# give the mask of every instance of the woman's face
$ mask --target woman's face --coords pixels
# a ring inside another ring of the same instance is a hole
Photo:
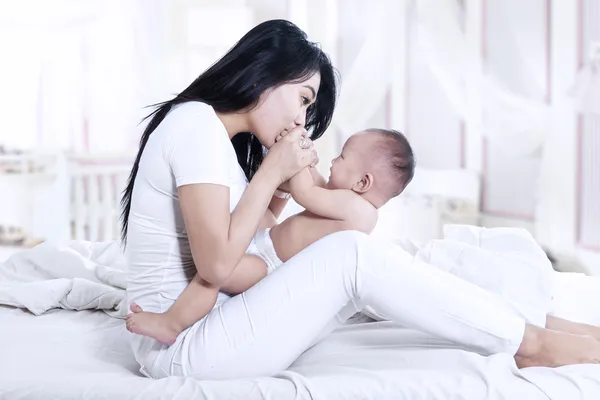
[[[275,140],[280,133],[286,130],[290,130],[298,126],[304,126],[306,121],[306,112],[308,107],[315,102],[320,83],[320,74],[316,73],[304,82],[284,84],[276,88],[265,91],[261,96],[257,107],[249,112],[249,122],[251,130],[265,148],[270,148],[275,142]]]

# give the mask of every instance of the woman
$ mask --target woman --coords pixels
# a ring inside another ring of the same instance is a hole
[[[321,136],[331,121],[336,95],[335,73],[327,56],[294,25],[281,19],[262,23],[246,34],[230,51],[173,100],[161,104],[151,116],[123,198],[123,232],[129,264],[128,296],[146,311],[163,312],[175,301],[196,274],[209,287],[221,287],[232,275],[245,273],[235,268],[249,246],[263,217],[276,217],[286,203],[278,187],[303,168],[317,161],[310,141],[302,140],[302,127],[312,130],[312,140]],[[230,298],[222,293],[213,308],[214,299],[206,299],[207,316],[181,334],[174,345],[166,346],[144,336],[134,336],[132,346],[143,373],[154,378],[176,375],[191,375],[201,379],[219,379],[271,375],[288,367],[301,353],[367,303],[398,323],[464,344],[487,354],[512,353],[521,365],[560,365],[593,359],[585,337],[575,340],[568,335],[528,325],[493,295],[425,264],[415,266],[412,257],[398,248],[376,242],[358,232],[341,232],[321,239],[241,295]],[[263,146],[270,150],[263,160]],[[275,143],[281,132],[288,133]]]

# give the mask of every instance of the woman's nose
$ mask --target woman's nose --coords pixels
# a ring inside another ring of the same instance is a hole
[[[301,111],[294,121],[297,126],[303,126],[304,128],[306,121],[306,109],[304,108],[303,107]]]

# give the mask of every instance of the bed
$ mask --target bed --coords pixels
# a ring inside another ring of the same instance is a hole
[[[400,328],[388,322],[352,323],[339,329],[327,339],[303,355],[289,370],[274,377],[232,381],[196,381],[192,379],[170,378],[154,381],[143,377],[137,372],[136,363],[127,345],[128,334],[120,320],[112,318],[99,311],[76,311],[57,310],[41,316],[33,316],[20,309],[0,307],[0,398],[9,400],[52,399],[247,399],[411,399],[557,399],[595,399],[600,393],[600,366],[565,367],[554,370],[541,368],[518,371],[510,357],[501,355],[485,358],[414,331]]]
[[[171,378],[155,381],[141,377],[127,343],[127,333],[122,322],[99,311],[55,311],[35,317],[22,310],[2,307],[0,311],[0,355],[0,399],[52,399],[248,399],[439,399],[462,398],[468,399],[505,398],[548,399],[544,392],[523,378],[513,366],[510,357],[495,357],[487,359],[455,349],[440,349],[441,343],[412,331],[404,330],[385,322],[353,324],[342,328],[325,341],[308,352],[287,371],[275,377],[245,380],[200,382],[191,379]],[[572,382],[564,382],[565,387],[577,393]],[[584,398],[580,396],[561,397],[568,399]]]
[[[348,399],[575,399],[600,398],[600,366],[574,366],[555,369],[537,368],[518,370],[510,356],[484,357],[434,337],[387,322],[375,322],[360,314],[304,354],[286,371],[272,377],[231,381],[196,381],[192,379],[172,378],[154,381],[141,375],[128,345],[129,334],[122,319],[127,311],[124,303],[125,269],[118,243],[113,241],[118,235],[118,195],[129,170],[131,161],[126,158],[68,157],[46,189],[39,189],[55,206],[46,208],[42,221],[47,232],[57,235],[44,244],[12,256],[8,261],[0,258],[0,399],[15,400],[48,399]],[[420,240],[439,235],[440,217],[468,224],[473,217],[472,193],[477,192],[476,178],[458,179],[468,183],[457,193],[425,193],[417,187],[402,200],[403,215],[429,216],[429,224],[414,238]],[[600,315],[590,305],[600,304],[600,282],[591,285],[578,274],[562,274],[558,313],[589,321],[592,315],[600,325]],[[461,199],[463,206],[448,211],[448,199]],[[398,227],[396,220],[379,231],[385,236]],[[292,206],[286,212],[299,211]]]
[[[484,357],[453,344],[388,322],[373,322],[360,314],[304,354],[287,370],[273,377],[227,381],[200,381],[175,377],[155,381],[141,376],[128,345],[128,334],[122,319],[127,311],[124,297],[125,267],[117,242],[95,242],[73,241],[65,245],[43,244],[14,256],[0,265],[0,333],[0,399],[229,399],[484,399],[595,399],[600,397],[600,365],[580,365],[553,369],[543,368],[516,369],[513,358],[507,355]],[[556,304],[557,314],[600,323],[600,314],[594,310],[600,299],[600,283],[577,274],[559,274],[557,279]]]

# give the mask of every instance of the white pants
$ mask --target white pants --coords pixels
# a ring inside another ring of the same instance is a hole
[[[158,378],[170,375],[187,375],[202,379],[227,379],[272,375],[287,368],[307,349],[367,303],[398,323],[465,345],[484,354],[504,353],[515,354],[523,338],[525,323],[505,302],[491,293],[423,262],[393,244],[378,241],[359,232],[347,231],[330,235],[311,245],[246,292],[228,300],[182,334],[174,345],[157,348],[156,355],[142,367],[150,376]]]

